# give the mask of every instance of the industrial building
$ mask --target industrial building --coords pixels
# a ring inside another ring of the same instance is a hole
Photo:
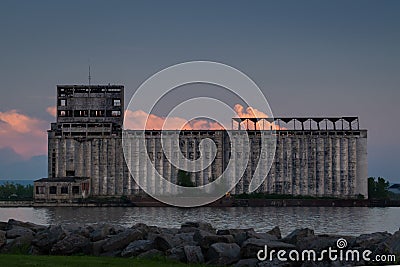
[[[232,129],[228,131],[220,130],[185,130],[179,132],[179,146],[183,155],[190,159],[197,159],[199,155],[199,143],[205,138],[210,138],[216,145],[216,157],[210,166],[190,175],[192,182],[198,186],[206,184],[214,180],[223,173],[231,157],[230,145],[234,137],[247,133],[251,142],[250,161],[238,184],[231,190],[231,194],[240,194],[247,191],[251,178],[260,156],[260,136],[274,134],[276,138],[275,157],[268,175],[257,191],[272,194],[348,198],[367,197],[367,130],[360,130],[358,117],[347,117],[305,118],[294,117],[292,118],[233,118]],[[132,196],[144,194],[130,174],[124,158],[122,143],[122,130],[124,106],[124,87],[120,85],[57,85],[57,122],[51,124],[51,128],[48,132],[48,177],[35,181],[35,201],[72,201],[77,199],[91,197]],[[152,160],[158,173],[173,183],[177,183],[178,169],[169,162],[161,147],[161,130],[152,130],[145,133],[145,148],[132,143],[129,162],[133,176],[153,182],[154,170],[142,162],[143,157],[142,153],[147,153]],[[261,127],[264,122],[279,125],[274,131]],[[141,139],[140,131],[130,130],[129,134]],[[166,189],[154,184],[153,189],[159,192]],[[173,135],[177,131],[164,131],[164,136]],[[241,160],[234,156],[235,164],[241,164]]]

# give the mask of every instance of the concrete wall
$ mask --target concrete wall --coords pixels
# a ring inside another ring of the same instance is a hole
[[[361,194],[367,197],[367,131],[277,131],[277,142],[275,159],[267,178],[257,191],[261,192],[281,194],[319,196],[327,196],[351,198]],[[59,136],[50,130],[49,135],[49,177],[62,177],[73,171],[75,176],[91,177],[91,194],[98,196],[109,196],[132,195],[139,193],[139,188],[130,174],[124,160],[121,140],[121,136],[83,137]],[[203,185],[216,179],[224,170],[232,152],[229,148],[230,140],[227,133],[222,131],[188,131],[181,135],[179,145],[183,154],[190,159],[196,159],[199,155],[198,145],[203,138],[211,138],[217,145],[217,156],[211,166],[204,168],[204,162],[198,162],[204,170],[191,174],[192,181],[197,185]],[[149,131],[146,137],[146,149],[141,147],[139,140],[133,141],[129,151],[132,156],[129,163],[133,166],[133,174],[148,183],[153,182],[154,172],[143,160],[147,148],[148,156],[152,158],[158,172],[172,182],[176,184],[178,170],[168,162],[161,149],[161,143],[159,131]],[[246,192],[260,156],[259,135],[253,131],[249,131],[251,151],[249,155],[251,159],[242,178],[232,191],[233,195]],[[235,157],[235,166],[243,165],[243,159]],[[244,151],[245,147],[238,145],[235,152]],[[173,145],[172,140],[166,142],[167,149]],[[154,184],[154,190],[166,190]],[[235,131],[233,135],[242,133],[245,131]],[[235,171],[229,175],[236,175]]]

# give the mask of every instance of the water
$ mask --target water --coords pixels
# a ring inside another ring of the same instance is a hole
[[[136,223],[143,223],[165,227],[179,227],[184,221],[196,221],[201,220],[212,223],[217,229],[232,228],[252,228],[261,232],[269,230],[278,224],[284,236],[295,229],[306,227],[314,229],[316,233],[320,233],[348,235],[356,235],[381,231],[387,231],[392,233],[398,230],[400,226],[400,208],[336,207],[231,207],[225,208],[205,207],[188,209],[171,207],[52,207],[50,208],[0,208],[0,221],[6,221],[11,218],[24,221],[29,221],[40,224],[99,223],[110,223],[125,226],[131,226]]]

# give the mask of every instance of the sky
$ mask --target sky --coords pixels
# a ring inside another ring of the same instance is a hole
[[[56,118],[52,117],[57,84],[87,84],[89,64],[92,71],[92,84],[124,84],[126,103],[137,88],[151,75],[171,65],[194,60],[210,60],[230,65],[245,73],[254,80],[264,93],[275,116],[359,116],[361,128],[368,130],[368,176],[382,176],[393,182],[400,182],[398,166],[400,146],[398,116],[400,112],[400,5],[398,1],[143,1],[1,1],[0,6],[0,179],[35,179],[47,176],[47,131]]]

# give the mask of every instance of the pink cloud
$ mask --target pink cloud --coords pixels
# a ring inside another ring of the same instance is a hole
[[[8,110],[10,111],[0,112],[0,148],[8,147],[14,150],[14,151],[25,159],[27,159],[33,156],[47,154],[47,135],[46,131],[49,126],[48,122],[23,114],[16,110]]]

